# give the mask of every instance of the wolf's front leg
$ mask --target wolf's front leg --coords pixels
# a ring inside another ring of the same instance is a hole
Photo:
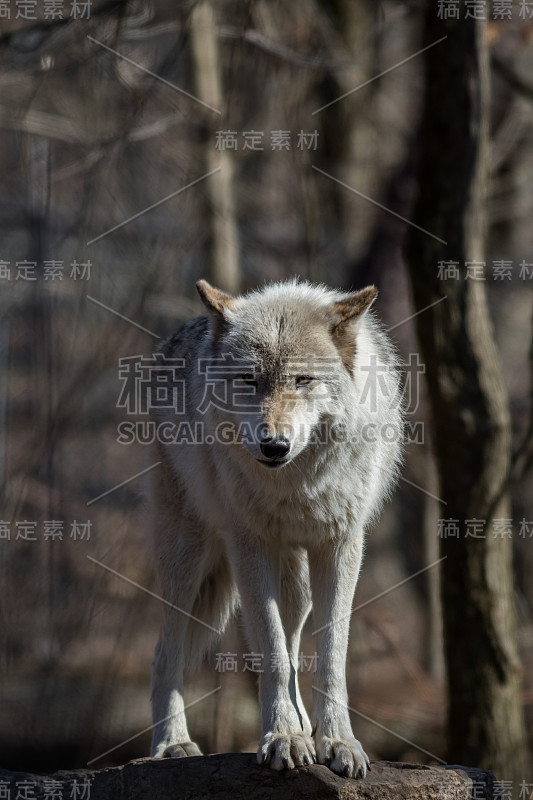
[[[241,606],[247,629],[249,641],[254,650],[263,656],[263,671],[260,681],[260,697],[262,712],[263,731],[257,755],[258,762],[269,765],[276,770],[315,763],[315,753],[312,739],[304,729],[301,712],[294,705],[290,690],[294,678],[285,634],[280,615],[280,557],[279,548],[254,541],[250,542],[242,535],[232,548],[233,566],[241,598]]]
[[[309,549],[309,561],[318,658],[314,686],[312,723],[315,733],[315,743],[318,763],[325,764],[336,773],[348,777],[364,777],[370,765],[367,757],[359,741],[354,737],[349,716],[346,682],[346,660],[352,601],[361,561],[363,541],[362,534],[357,539],[344,543],[328,543],[321,547]]]

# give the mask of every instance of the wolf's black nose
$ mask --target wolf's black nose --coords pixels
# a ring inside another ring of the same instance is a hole
[[[269,437],[261,440],[260,447],[261,451],[265,457],[273,460],[276,459],[280,459],[287,455],[290,449],[290,442],[286,439],[281,437],[276,439]]]

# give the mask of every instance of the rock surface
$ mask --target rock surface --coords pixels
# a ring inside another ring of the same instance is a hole
[[[425,766],[408,763],[373,762],[371,771],[364,780],[341,778],[323,766],[315,765],[277,773],[267,768],[258,766],[253,754],[221,754],[181,759],[138,759],[122,766],[96,770],[78,770],[58,772],[48,776],[0,770],[0,797],[23,798],[30,800],[49,800],[53,798],[88,800],[205,800],[212,798],[219,800],[294,800],[299,797],[308,800],[336,798],[340,800],[435,800],[489,800],[497,795],[497,785],[491,772],[457,766]]]

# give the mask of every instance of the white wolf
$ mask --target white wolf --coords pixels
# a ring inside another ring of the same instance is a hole
[[[263,728],[257,758],[277,770],[318,762],[347,777],[365,776],[369,761],[350,724],[345,669],[352,600],[362,558],[365,529],[394,482],[400,456],[402,433],[401,408],[396,354],[388,338],[369,309],[378,292],[371,286],[350,295],[295,280],[271,285],[242,297],[232,297],[201,281],[196,285],[209,314],[187,324],[163,344],[159,358],[183,365],[173,372],[176,392],[182,386],[184,406],[154,412],[169,444],[157,444],[160,467],[154,471],[150,492],[157,567],[162,595],[167,604],[154,662],[152,679],[153,757],[200,755],[200,749],[190,738],[184,713],[183,669],[197,666],[240,605],[251,649],[265,658],[259,684]],[[297,681],[300,634],[312,605],[317,657],[311,722],[302,702]],[[179,434],[173,444],[168,432],[185,420],[200,442]],[[151,398],[157,406],[157,381]]]

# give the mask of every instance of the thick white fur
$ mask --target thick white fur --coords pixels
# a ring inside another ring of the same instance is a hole
[[[209,323],[194,320],[163,345],[163,353],[186,360],[186,420],[203,423],[214,437],[220,422],[238,429],[244,419],[252,428],[264,421],[272,435],[288,434],[292,445],[286,465],[273,469],[264,466],[258,440],[171,445],[160,445],[158,455],[163,464],[153,473],[150,495],[158,574],[163,597],[187,614],[167,607],[154,661],[152,693],[154,731],[152,753],[155,757],[197,755],[201,752],[190,738],[183,708],[183,668],[198,666],[217,635],[188,614],[221,631],[240,604],[252,650],[264,656],[260,687],[263,728],[257,759],[278,770],[319,761],[341,775],[365,776],[369,760],[353,734],[349,717],[345,670],[351,606],[363,552],[365,528],[393,485],[401,450],[401,414],[395,352],[377,320],[367,309],[342,324],[343,343],[355,339],[354,363],[344,364],[338,341],[332,332],[339,315],[337,304],[350,296],[318,286],[293,281],[273,285],[231,301],[222,297],[220,309],[210,308]],[[211,407],[203,414],[197,410],[204,395],[206,378],[197,363],[224,353],[249,359],[268,378],[256,389],[262,409],[239,409],[239,414]],[[312,603],[318,656],[311,722],[305,710],[297,685],[300,633]],[[317,357],[327,365],[320,380],[295,390],[294,376],[311,374]],[[330,433],[343,429],[347,436],[317,444],[309,439],[319,423]],[[155,414],[157,421],[177,420],[169,410]],[[372,377],[363,367],[378,364],[374,386],[368,387]],[[274,655],[280,669],[269,669]]]

